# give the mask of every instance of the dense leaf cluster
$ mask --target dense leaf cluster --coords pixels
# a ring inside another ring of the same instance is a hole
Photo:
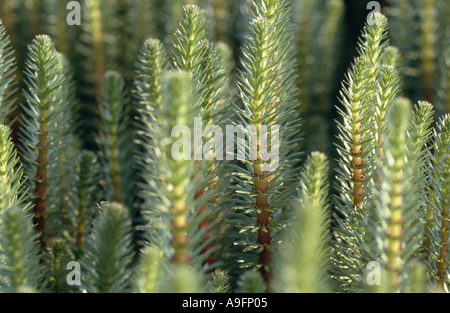
[[[450,12],[450,5],[428,0],[414,0],[423,13],[397,14],[411,6],[407,1],[391,1],[391,20],[377,11],[362,31],[354,59],[342,83],[338,101],[330,100],[337,55],[338,27],[345,7],[342,0],[329,0],[326,5],[317,0],[255,0],[241,5],[246,11],[245,35],[234,38],[241,43],[239,65],[235,66],[229,35],[221,23],[232,24],[235,1],[198,1],[198,5],[178,1],[83,0],[83,27],[67,28],[61,9],[65,1],[47,0],[47,11],[34,0],[28,3],[48,20],[49,35],[38,35],[28,43],[27,55],[15,54],[3,23],[0,21],[0,292],[83,292],[100,293],[209,292],[213,293],[278,292],[448,292],[450,262],[448,258],[450,203],[450,115],[444,113],[448,107],[449,40],[445,12]],[[79,264],[81,285],[69,284],[67,264]],[[0,13],[26,9],[14,0],[0,3]],[[328,120],[334,108],[338,116],[332,125]],[[39,18],[32,16],[29,22],[39,28]],[[83,55],[81,64],[74,64],[75,54]],[[408,28],[407,23],[419,19],[418,27]],[[380,284],[371,284],[373,275],[379,275]],[[75,45],[63,37],[81,38]],[[336,129],[337,138],[330,140],[330,129]],[[5,18],[5,26],[19,27]]]

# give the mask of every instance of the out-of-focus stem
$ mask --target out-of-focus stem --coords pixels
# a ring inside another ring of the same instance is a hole
[[[434,79],[435,66],[434,62],[435,58],[435,52],[434,48],[435,44],[436,16],[435,0],[424,0],[423,3],[424,6],[422,30],[423,39],[421,61],[423,77],[423,100],[429,101],[433,101],[434,95],[433,88],[435,77]]]
[[[40,234],[40,239],[41,247],[45,245],[44,233],[45,227],[45,219],[44,215],[46,210],[47,186],[48,176],[47,172],[48,160],[48,149],[49,145],[48,141],[49,135],[48,124],[46,123],[40,123],[38,149],[39,149],[37,161],[38,166],[37,167],[36,184],[35,195],[36,195],[34,211],[35,212],[34,221],[37,230]],[[47,111],[40,112],[41,120],[46,121],[48,113]],[[47,100],[42,100],[43,105],[47,104]]]
[[[102,18],[100,7],[100,1],[96,0],[92,0],[91,11],[92,38],[93,54],[94,78],[94,84],[96,92],[100,92],[102,87],[102,78],[104,74],[105,70],[104,62],[103,43],[102,22],[101,18]]]

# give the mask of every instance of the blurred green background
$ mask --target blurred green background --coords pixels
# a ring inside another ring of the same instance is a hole
[[[27,56],[27,47],[37,34],[49,34],[55,42],[56,49],[66,55],[70,63],[76,84],[78,112],[74,118],[78,123],[78,135],[86,149],[96,150],[94,127],[96,122],[95,109],[101,78],[106,70],[115,70],[121,73],[125,79],[128,92],[131,98],[136,58],[144,41],[149,38],[158,38],[164,42],[168,51],[172,48],[173,33],[181,14],[182,6],[188,3],[198,4],[206,12],[209,37],[216,42],[225,42],[232,51],[233,65],[229,70],[232,86],[236,86],[235,76],[240,65],[241,50],[250,17],[248,13],[252,0],[80,0],[81,12],[81,25],[68,26],[66,19],[69,12],[66,7],[69,0],[0,0],[0,14],[12,42],[17,63],[18,96],[23,103],[20,92],[24,86],[23,73]],[[334,120],[338,118],[335,106],[339,106],[339,91],[346,71],[357,54],[358,39],[370,12],[366,5],[371,1],[359,0],[291,0],[294,38],[292,42],[297,58],[297,84],[299,95],[299,107],[303,120],[303,150],[307,153],[317,150],[327,153],[331,160],[336,159],[336,150],[333,145],[337,133]],[[445,77],[447,72],[446,60],[440,60],[439,53],[446,50],[439,45],[439,36],[447,36],[441,23],[445,23],[449,5],[431,0],[384,0],[379,2],[382,12],[388,16],[390,37],[403,55],[403,63],[399,66],[403,76],[402,93],[413,101],[422,100],[434,101],[439,115],[445,112],[445,99],[433,96],[444,93],[436,89],[447,84],[441,82],[431,93],[421,82],[426,73],[421,72],[421,54],[430,44],[435,45],[436,51],[430,58],[435,62],[432,75]],[[429,12],[434,19],[432,25],[428,25],[430,20]],[[427,8],[431,2],[433,7],[431,14]],[[430,40],[428,34],[434,34]]]

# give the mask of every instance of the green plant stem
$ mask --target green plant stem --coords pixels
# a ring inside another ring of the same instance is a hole
[[[29,12],[29,21],[33,36],[37,36],[40,32],[39,13],[39,7],[38,0],[30,0],[29,3],[31,6]]]
[[[36,197],[34,210],[35,214],[34,219],[34,224],[37,224],[36,228],[41,235],[39,240],[42,247],[45,245],[44,233],[45,227],[45,219],[44,214],[46,210],[46,202],[47,196],[46,192],[48,177],[47,173],[48,161],[49,133],[47,121],[48,116],[48,111],[41,111],[40,119],[39,138],[38,149],[39,149],[37,161],[36,187],[35,192]],[[44,98],[42,101],[43,107],[48,102]]]
[[[171,244],[175,249],[174,254],[172,258],[172,263],[187,263],[191,260],[187,250],[187,246],[189,241],[186,231],[188,224],[188,222],[186,218],[187,206],[185,202],[181,200],[178,201],[174,202],[170,208],[170,212],[172,216],[172,226],[173,238]]]
[[[450,115],[444,115],[437,123],[435,138],[435,154],[432,160],[433,166],[434,168],[432,174],[432,181],[429,187],[428,200],[432,205],[436,205],[435,198],[437,194],[436,190],[438,186],[434,185],[439,176],[439,167],[445,154],[450,152],[449,148],[450,138]],[[427,206],[426,217],[425,232],[425,236],[423,242],[424,251],[429,252],[431,247],[431,231],[435,222],[435,215],[433,209],[429,206]]]
[[[100,0],[90,0],[90,21],[92,29],[92,34],[91,32],[92,40],[93,57],[94,75],[94,83],[95,91],[98,93],[102,90],[102,79],[105,72],[105,66],[103,46],[102,18],[100,7]]]
[[[366,84],[364,77],[367,77],[368,62],[363,56],[357,59],[355,66],[355,79],[352,88],[352,93],[350,101],[351,109],[350,114],[351,112],[351,137],[352,139],[350,151],[351,157],[351,163],[353,186],[353,207],[361,207],[364,200],[364,181],[365,173],[363,170],[363,166],[365,162],[363,158],[363,139],[368,136],[367,131],[363,134],[361,128],[363,120],[361,119],[369,117],[361,110],[364,110],[362,101],[366,92],[363,85]],[[362,112],[364,116],[360,116]]]
[[[228,13],[227,10],[226,5],[227,7],[227,1],[223,0],[217,0],[213,1],[215,26],[215,32],[214,30],[215,36],[214,41],[217,42],[224,40],[224,34],[226,26],[226,18]]]
[[[391,202],[390,207],[390,213],[388,237],[389,238],[388,249],[388,261],[387,261],[389,268],[389,283],[391,290],[396,291],[399,287],[400,281],[399,274],[401,249],[400,248],[401,242],[400,240],[402,232],[402,216],[401,212],[402,206],[402,176],[401,171],[403,163],[400,161],[394,165],[394,177]]]
[[[267,283],[270,279],[271,274],[267,267],[271,264],[272,258],[272,253],[265,247],[271,244],[271,231],[265,226],[268,226],[271,219],[271,214],[264,209],[269,206],[267,195],[267,191],[269,187],[268,183],[267,172],[261,171],[262,164],[256,162],[253,166],[253,171],[255,175],[254,183],[256,195],[256,205],[259,211],[257,214],[257,223],[260,227],[258,231],[258,243],[264,247],[262,251],[259,254],[259,262],[263,265],[261,268],[261,274]],[[259,134],[260,123],[256,125],[257,133]],[[257,159],[261,159],[260,150],[257,153]]]
[[[443,159],[443,167],[442,180],[443,184],[442,197],[442,210],[441,214],[442,222],[440,230],[439,256],[438,261],[437,279],[437,287],[444,292],[447,273],[446,271],[448,264],[447,260],[448,256],[449,232],[449,219],[450,215],[449,211],[450,201],[450,155],[445,155]]]
[[[119,149],[118,139],[117,134],[113,133],[111,139],[112,145],[111,150],[111,154],[112,170],[111,168],[112,181],[113,191],[114,189],[113,201],[120,203],[124,202],[121,189],[122,184],[120,176],[121,172],[120,170]]]
[[[392,101],[397,91],[397,72],[394,67],[387,65],[382,67],[383,68],[381,77],[377,83],[377,89],[378,97],[375,98],[375,104],[378,109],[376,114],[377,130],[377,149],[378,157],[383,163],[384,153],[384,149],[383,144],[385,139],[385,135],[386,115],[388,111],[392,104]],[[375,181],[377,184],[380,182],[381,178],[380,174],[378,172],[375,177]]]
[[[360,168],[364,163],[361,157],[363,147],[362,146],[362,137],[360,131],[361,124],[360,119],[359,112],[360,101],[357,100],[353,102],[352,125],[352,129],[353,131],[351,152],[352,156],[353,173],[354,185],[353,183],[354,203],[353,201],[355,207],[359,207],[363,201],[364,185],[362,181],[363,176],[363,172]],[[355,98],[357,99],[360,97],[359,93],[355,93]]]
[[[79,220],[77,225],[76,234],[76,245],[79,247],[83,246],[84,242],[85,228],[85,205],[86,205],[82,199],[79,203],[79,209],[78,207],[79,216]]]
[[[170,152],[170,146],[166,150],[168,171],[166,181],[162,181],[166,186],[168,195],[170,202],[169,211],[170,215],[172,235],[171,245],[174,251],[171,260],[172,263],[182,263],[187,264],[191,262],[191,257],[189,249],[190,237],[187,231],[190,224],[188,216],[192,209],[187,190],[189,185],[193,184],[191,173],[194,166],[194,161],[185,159],[177,160],[173,159]],[[168,110],[167,119],[167,128],[161,131],[163,135],[167,136],[172,144],[176,141],[170,136],[172,129],[177,125],[184,125],[187,123],[192,123],[193,116],[191,107],[193,98],[191,94],[193,89],[189,73],[187,72],[178,71],[168,74],[167,101],[163,110]],[[194,184],[193,190],[198,190]]]
[[[423,40],[422,47],[421,64],[422,68],[423,100],[430,101],[430,102],[434,100],[434,85],[435,77],[434,79],[435,66],[434,61],[436,56],[435,49],[435,41],[436,19],[435,0],[423,0],[424,9],[423,13],[422,32]]]
[[[443,291],[445,282],[444,278],[447,276],[446,269],[447,265],[448,249],[449,216],[449,203],[450,191],[446,189],[446,193],[444,195],[444,199],[442,215],[441,237],[439,259],[439,263],[437,275],[438,278],[437,285]]]
[[[401,245],[407,240],[404,236],[402,228],[404,223],[404,215],[405,203],[408,199],[405,200],[406,177],[404,172],[406,167],[405,157],[407,154],[406,136],[410,120],[412,106],[409,100],[400,97],[395,103],[390,116],[389,126],[391,131],[389,139],[390,158],[387,165],[390,184],[390,188],[387,189],[388,199],[389,216],[387,220],[387,227],[386,231],[387,239],[387,265],[389,288],[389,292],[399,292],[401,279],[400,279],[402,256],[402,250]]]
[[[299,36],[298,45],[299,47],[297,55],[298,65],[298,80],[297,78],[298,87],[301,91],[301,99],[299,109],[301,110],[310,105],[309,100],[310,94],[310,90],[306,87],[308,87],[308,75],[310,72],[310,68],[307,72],[308,66],[308,58],[311,58],[311,52],[309,49],[309,43],[311,35],[310,24],[311,13],[313,10],[313,6],[315,1],[309,0],[304,0],[306,1],[301,1],[302,11],[300,23],[299,28],[300,29]]]
[[[7,169],[8,161],[7,157],[8,159],[7,143],[9,139],[9,134],[10,132],[8,127],[4,125],[0,126],[0,179],[2,183],[6,186],[5,190],[6,194],[10,194],[10,189],[8,175],[8,167]]]

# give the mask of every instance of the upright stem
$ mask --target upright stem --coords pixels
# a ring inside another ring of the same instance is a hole
[[[361,157],[363,147],[362,146],[362,139],[360,131],[361,124],[358,111],[359,105],[359,101],[355,101],[353,104],[354,113],[352,113],[352,117],[353,123],[352,127],[353,133],[353,141],[351,151],[352,156],[353,178],[354,182],[353,186],[354,200],[354,206],[359,207],[363,201],[363,195],[364,191],[363,189],[364,185],[362,179],[364,178],[363,173],[361,166],[365,163]]]
[[[121,179],[120,156],[118,138],[117,132],[113,132],[116,128],[112,132],[112,136],[111,140],[113,144],[111,148],[111,157],[112,167],[111,171],[112,181],[113,191],[114,189],[113,201],[120,203],[124,202],[123,201],[123,197],[121,188],[122,184]]]
[[[204,189],[202,188],[198,188],[194,197],[195,200],[198,200],[204,197]],[[198,229],[204,228],[208,228],[209,224],[209,220],[207,216],[199,225]],[[204,254],[210,249],[212,248],[212,244],[210,243],[204,247],[201,253]],[[205,232],[204,236],[204,240],[207,240],[210,236],[211,238],[211,233],[209,230]],[[204,213],[206,210],[206,204],[204,204],[200,210],[198,214],[200,215]],[[214,258],[208,258],[208,259],[204,261],[204,263],[211,264],[214,262]],[[199,162],[195,160],[195,168],[198,169],[199,167]],[[197,171],[197,173],[193,175],[200,175]],[[200,179],[201,181],[201,176]]]
[[[58,1],[56,5],[57,5],[56,11],[57,17],[57,23],[56,27],[57,27],[58,49],[58,50],[66,56],[68,56],[69,51],[69,47],[67,37],[67,32],[68,30],[66,18],[67,17],[66,2],[64,1]]]
[[[6,194],[10,194],[10,189],[8,175],[8,167],[7,169],[8,161],[7,157],[8,155],[7,144],[7,140],[9,140],[8,135],[8,131],[7,133],[6,128],[7,126],[0,126],[0,180],[2,184],[6,186]]]
[[[85,228],[84,219],[85,217],[84,204],[80,203],[78,211],[79,217],[79,221],[77,227],[76,245],[79,247],[83,246],[84,242]]]
[[[424,6],[422,30],[423,37],[422,50],[422,54],[421,58],[423,77],[423,99],[427,101],[433,101],[434,95],[433,89],[434,87],[434,78],[435,66],[434,62],[435,56],[435,40],[436,19],[435,0],[424,0],[423,2]]]
[[[437,129],[435,143],[435,151],[432,164],[434,168],[432,175],[432,179],[430,184],[428,196],[428,201],[432,204],[427,206],[426,222],[425,227],[425,235],[423,245],[425,252],[430,252],[431,244],[431,232],[435,223],[435,217],[434,210],[432,207],[436,205],[435,201],[437,194],[436,190],[438,187],[435,182],[439,179],[439,164],[445,164],[443,159],[450,151],[448,148],[450,140],[450,124],[449,115],[444,115],[443,118],[438,121],[437,125]]]
[[[302,107],[298,106],[301,111],[309,107],[309,95],[310,91],[308,88],[308,78],[309,70],[307,60],[310,55],[309,45],[310,39],[310,20],[312,8],[312,0],[307,0],[305,1],[301,1],[302,11],[300,16],[301,20],[299,24],[298,44],[299,50],[298,48],[297,61],[298,75],[297,84],[300,91],[301,103]]]
[[[256,135],[255,135],[254,139],[256,139],[256,149],[252,151],[254,184],[253,190],[256,195],[256,201],[254,204],[257,208],[257,220],[256,222],[259,228],[258,231],[258,243],[263,247],[258,256],[260,264],[262,265],[260,269],[262,275],[267,286],[270,284],[271,276],[270,266],[272,258],[271,252],[266,248],[271,242],[271,233],[267,226],[269,225],[272,218],[271,213],[266,210],[270,205],[268,201],[267,194],[269,187],[269,183],[272,178],[267,171],[263,171],[262,168],[264,163],[260,149],[263,145],[261,138],[261,123],[253,124]],[[263,90],[263,86],[260,86],[260,88],[256,88],[254,93],[255,105],[258,105],[254,113],[254,120],[260,120],[262,117],[259,106],[263,103],[260,99]]]
[[[189,251],[190,235],[187,231],[190,223],[188,216],[192,209],[188,204],[189,198],[188,193],[189,185],[196,183],[190,178],[195,163],[189,159],[183,159],[175,160],[172,155],[170,147],[176,142],[175,138],[171,136],[171,132],[176,125],[185,125],[193,120],[192,108],[191,107],[193,99],[192,94],[192,85],[188,72],[176,71],[168,74],[167,101],[163,107],[168,114],[164,115],[168,123],[161,129],[155,131],[155,136],[161,135],[166,136],[165,142],[169,141],[165,148],[167,157],[164,166],[168,166],[168,170],[166,173],[162,172],[160,176],[165,178],[161,183],[167,187],[165,193],[169,199],[170,203],[168,210],[170,214],[171,222],[170,228],[173,236],[170,244],[173,248],[174,252],[171,258],[172,263],[183,263],[188,264],[191,259]],[[190,149],[191,145],[188,147],[183,146],[183,149]],[[196,190],[196,186],[191,186]],[[156,171],[156,175],[160,174]]]
[[[396,162],[394,168],[392,196],[391,200],[390,211],[391,215],[389,221],[389,225],[388,236],[389,240],[388,247],[388,251],[389,281],[390,288],[393,292],[397,292],[400,284],[399,274],[401,250],[400,247],[401,243],[402,223],[402,217],[401,210],[403,201],[402,198],[403,191],[401,186],[403,178],[401,173],[403,162]]]
[[[103,46],[102,48],[103,42],[102,23],[101,18],[100,1],[96,0],[92,0],[91,13],[92,37],[93,52],[94,80],[94,84],[96,92],[99,93],[102,87],[102,78],[105,72]]]
[[[177,53],[177,57],[175,58],[177,65],[188,73],[191,80],[202,80],[205,78],[193,72],[200,66],[199,62],[202,52],[202,42],[205,38],[203,14],[198,7],[194,5],[196,1],[188,1],[187,5],[183,7],[183,19],[176,33],[178,40],[183,43],[176,47]],[[195,161],[194,165],[195,171],[193,175],[193,180],[203,181],[204,177],[200,172],[200,162]],[[205,191],[201,185],[196,191],[194,199],[197,201],[202,201]],[[199,229],[204,228],[209,226],[209,222],[207,218],[198,225]],[[206,202],[200,209],[198,215],[203,214],[207,208]],[[206,253],[213,245],[209,244],[202,250],[202,254]],[[205,231],[204,240],[207,240],[211,235],[211,231]],[[215,261],[209,257],[204,263],[212,264]],[[205,127],[212,123],[211,119],[207,116]],[[206,109],[205,103],[201,103],[201,107]],[[207,168],[211,171],[211,166]],[[197,110],[194,104],[194,110]],[[207,135],[204,140],[208,139]],[[197,111],[197,115],[201,112]],[[184,254],[181,258],[185,258]]]
[[[378,109],[375,115],[377,124],[377,128],[376,132],[378,137],[377,142],[377,149],[378,157],[382,164],[384,157],[384,147],[383,147],[385,136],[386,114],[389,109],[392,105],[392,100],[397,92],[397,83],[398,81],[396,68],[390,65],[387,65],[382,67],[382,73],[381,77],[378,81],[375,93],[379,95],[375,99],[375,105]],[[381,176],[378,171],[375,177],[375,181],[379,188],[379,183],[381,180]]]
[[[7,172],[6,163],[7,162],[0,164],[0,179],[2,183],[6,186],[6,193],[10,194],[9,193],[9,189],[8,182]]]
[[[225,18],[227,13],[226,2],[225,0],[215,0],[213,5],[214,9],[215,31],[215,36],[214,41],[217,42],[222,41],[224,36],[224,29],[226,26],[225,22],[226,22]]]
[[[385,163],[388,168],[389,182],[390,188],[386,188],[388,202],[389,216],[387,220],[387,227],[386,231],[387,241],[387,270],[389,291],[394,293],[399,292],[402,255],[402,243],[404,242],[402,228],[404,221],[403,210],[409,209],[404,202],[405,192],[404,188],[408,184],[413,184],[408,178],[405,173],[411,173],[404,169],[409,165],[404,161],[408,153],[406,146],[407,134],[411,115],[411,104],[408,99],[399,98],[395,103],[390,115],[390,119],[389,126],[391,131],[389,136],[389,144],[390,158]]]
[[[259,227],[258,234],[258,243],[264,247],[262,251],[259,254],[259,261],[262,265],[261,270],[262,275],[267,284],[270,282],[270,264],[272,259],[271,252],[265,247],[271,243],[271,237],[270,230],[265,227],[269,225],[271,218],[271,214],[265,210],[269,205],[266,193],[269,187],[267,180],[266,173],[261,170],[262,163],[256,161],[253,167],[255,177],[254,181],[255,185],[255,192],[257,193],[256,200],[256,205],[260,213],[257,213],[257,223]],[[258,157],[260,160],[260,155],[258,150]]]
[[[36,35],[38,35],[40,33],[39,26],[39,5],[37,0],[32,0],[31,3],[31,8],[29,12],[30,13],[29,15],[30,27],[32,31],[33,37]]]
[[[171,243],[175,250],[172,259],[172,263],[188,263],[190,260],[187,247],[189,242],[189,239],[187,235],[186,230],[188,226],[188,222],[186,218],[187,207],[185,201],[179,200],[181,201],[174,202],[170,209],[173,218],[172,221],[172,226],[173,238]]]
[[[36,227],[40,235],[39,241],[40,239],[41,246],[45,246],[45,241],[43,233],[45,229],[45,217],[44,215],[46,210],[47,186],[48,176],[47,172],[48,160],[48,149],[49,145],[48,141],[49,135],[48,124],[45,122],[40,124],[39,135],[39,139],[38,150],[39,148],[37,163],[37,173],[36,177],[37,179],[36,184],[35,195],[36,195],[34,211],[35,213],[34,220],[34,224],[37,224]],[[46,122],[48,113],[47,111],[41,111],[41,120]],[[47,102],[47,100],[43,100],[42,103],[44,106]]]
[[[2,17],[2,21],[5,26],[5,27],[9,27],[10,23],[15,19],[15,15],[13,1],[11,0],[3,0],[1,4],[0,5],[0,13]]]

